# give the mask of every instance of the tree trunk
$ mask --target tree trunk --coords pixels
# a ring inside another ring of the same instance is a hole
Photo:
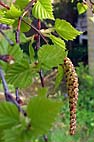
[[[87,25],[88,28],[87,31],[88,29],[88,58],[89,70],[90,74],[94,77],[94,23],[91,21],[90,21],[89,17],[92,17],[92,13],[90,9],[88,9],[87,14],[88,27]]]

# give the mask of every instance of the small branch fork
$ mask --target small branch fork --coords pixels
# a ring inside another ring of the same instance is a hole
[[[23,15],[19,17],[18,24],[16,32],[16,43],[18,43],[19,45],[20,41],[20,37],[19,39],[20,33],[20,28],[22,19],[28,12],[32,6],[34,2],[37,2],[37,0],[31,0],[28,4],[24,9]],[[2,2],[1,0],[0,2],[0,6],[3,6],[1,7],[8,9],[6,10],[10,10],[10,7]],[[7,40],[9,41],[8,37]],[[1,32],[1,31],[0,30],[0,32]]]
[[[40,35],[39,38],[40,38],[40,36],[42,37],[46,44],[48,44],[47,40],[45,38],[40,31],[41,26],[40,28],[41,25],[39,21],[38,22],[38,28],[37,28],[33,25],[26,22],[23,18],[28,12],[33,5],[33,4],[37,2],[37,0],[33,0],[29,2],[29,3],[25,8],[22,16],[19,17],[18,24],[16,32],[16,43],[18,43],[19,45],[20,41],[20,37],[19,39],[20,33],[20,29],[22,20],[25,24],[26,24],[32,28]],[[39,26],[39,24],[40,24],[40,25]],[[38,43],[39,45],[39,42]]]
[[[42,37],[46,44],[48,44],[47,40],[45,38],[42,34],[39,29],[38,29],[33,25],[31,23],[31,25],[24,20],[23,18],[28,12],[33,5],[33,4],[37,2],[37,0],[31,0],[28,4],[24,9],[23,15],[19,17],[18,22],[18,24],[17,29],[15,34],[16,36],[16,43],[18,43],[19,45],[20,41],[20,37],[19,39],[20,35],[20,30],[22,20],[24,23],[28,25],[32,28]],[[11,40],[10,42],[10,38],[9,40],[8,38],[0,29],[0,32],[6,39],[9,43],[10,45],[14,45],[14,44]],[[8,10],[10,10],[10,7],[4,4],[4,3],[0,1],[0,5]]]
[[[6,101],[8,101],[16,105],[19,111],[25,116],[27,116],[26,112],[22,109],[18,102],[14,99],[9,91],[8,86],[5,79],[4,74],[1,67],[0,68],[0,78],[1,78],[4,90],[4,93]]]
[[[33,5],[35,1],[36,3],[36,0],[31,0],[28,4],[24,9],[23,15],[19,17],[18,24],[16,32],[16,43],[18,43],[19,45],[20,41],[20,31],[21,23],[23,18],[28,12]]]

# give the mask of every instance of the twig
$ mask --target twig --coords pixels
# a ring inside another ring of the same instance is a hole
[[[15,90],[16,98],[17,103],[20,99],[19,96],[19,92],[17,87]]]
[[[5,24],[0,23],[0,30],[6,30],[10,29],[10,26],[9,26]]]
[[[47,45],[48,43],[48,42],[41,32],[32,24],[30,26],[29,22],[28,24],[23,18],[22,21],[32,28],[39,34],[40,34],[40,35],[45,42]]]
[[[22,16],[20,16],[18,20],[18,24],[17,29],[15,35],[16,33],[16,43],[18,43],[19,45],[20,41],[20,29],[22,20]]]
[[[13,64],[14,63],[14,59],[13,56],[9,55],[5,54],[7,55],[0,55],[0,60],[1,60],[10,64]]]
[[[37,52],[40,47],[40,35],[41,25],[41,21],[38,19],[37,29],[38,28],[37,30],[39,31],[38,36],[36,43],[36,50]],[[40,78],[41,82],[41,86],[44,87],[44,79],[42,70],[40,70],[39,73]]]
[[[13,41],[10,40],[5,33],[1,30],[0,31],[0,32],[8,42],[11,46],[15,46],[14,45]]]
[[[3,86],[5,94],[6,95],[9,91],[8,88],[8,86],[5,80],[4,74],[0,66],[0,77],[2,81]],[[6,97],[7,96],[5,96],[5,97]]]
[[[40,47],[40,34],[41,26],[41,22],[38,18],[38,23],[37,27],[39,32],[38,35],[38,37],[36,45],[36,51],[37,49],[37,52]],[[41,86],[44,87],[44,78],[42,70],[40,68],[39,74],[41,82]],[[47,142],[48,142],[48,139],[46,135],[43,135],[44,141]]]
[[[5,4],[4,3],[0,1],[0,5],[8,10],[10,10],[10,7]]]
[[[89,1],[83,0],[83,4],[86,4],[91,11],[92,13],[93,18],[94,16],[94,7],[93,9],[94,5],[94,1],[93,3],[92,0],[87,0]]]
[[[45,86],[44,83],[44,78],[42,70],[40,70],[39,73],[40,78],[41,82],[41,86],[44,87]]]
[[[24,12],[26,11],[30,11],[29,10],[32,6],[34,2],[37,2],[37,0],[31,0],[26,7],[25,6]]]
[[[93,3],[92,0],[89,0],[92,5],[94,5],[94,1]]]
[[[20,41],[20,30],[21,24],[23,17],[27,14],[29,10],[32,6],[35,1],[36,3],[36,0],[33,0],[29,2],[27,6],[26,6],[22,15],[23,16],[20,16],[18,20],[18,24],[16,32],[16,43],[18,43],[19,45]]]
[[[22,104],[23,106],[24,103],[22,99],[20,99],[19,94],[19,89],[17,88],[15,89],[16,101],[19,103],[17,104]]]
[[[37,51],[40,47],[40,33],[38,33],[38,39],[36,45]],[[40,32],[41,29],[41,22],[38,18],[38,23],[37,27]]]
[[[26,112],[24,111],[15,99],[14,99],[9,91],[8,86],[5,79],[4,74],[1,67],[0,68],[0,78],[1,78],[4,90],[5,97],[6,101],[12,102],[12,103],[16,105],[19,111],[22,112],[23,115],[26,116],[27,116]]]

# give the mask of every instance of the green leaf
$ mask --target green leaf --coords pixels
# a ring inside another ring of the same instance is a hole
[[[64,58],[66,55],[66,54],[63,48],[55,46],[56,45],[44,45],[39,49],[38,53],[38,56],[39,62],[41,66],[41,68],[49,70],[48,69],[54,68],[52,67],[57,67],[58,65],[63,63]]]
[[[46,96],[47,94],[48,88],[41,87],[43,88],[39,88],[38,93],[38,95],[41,95]]]
[[[62,38],[56,37],[54,35],[50,34],[50,36],[49,36],[53,43],[58,46],[61,47],[65,50],[66,48],[65,49],[65,44],[64,40],[60,39]]]
[[[25,35],[25,34],[21,32],[20,35],[20,43],[24,43],[28,41],[28,39]]]
[[[6,102],[1,102],[0,105],[0,129],[7,129],[17,125],[18,123],[19,125],[19,114],[18,109],[14,104]]]
[[[32,46],[32,43],[30,43],[29,46],[29,50],[30,60],[33,61],[34,61],[35,54],[34,50]]]
[[[8,44],[4,38],[0,43],[0,53],[1,55],[5,55],[5,54],[13,56],[15,61],[17,61],[21,60],[21,59],[23,56],[23,52],[20,47],[19,45],[14,45],[13,47],[8,45]]]
[[[62,66],[58,66],[58,73],[56,77],[55,86],[56,90],[58,88],[62,80],[64,75],[64,71]]]
[[[86,12],[88,8],[89,7],[85,4],[78,2],[77,5],[77,9],[79,14],[82,14]]]
[[[0,10],[0,18],[4,16],[5,16],[5,12],[1,9]]]
[[[35,138],[39,136],[47,133],[52,126],[52,125],[55,121],[56,120],[56,116],[58,115],[60,108],[62,105],[62,103],[60,102],[51,100],[41,95],[37,96],[31,99],[31,100],[28,105],[27,110],[28,117],[31,119],[31,133],[32,137],[36,137]]]
[[[14,44],[16,44],[15,37],[15,33],[11,30],[6,31],[5,33],[8,37],[8,38],[14,42]],[[25,35],[24,33],[20,32],[20,43],[24,43],[28,41],[28,39]],[[5,42],[7,42],[9,47],[10,47],[9,43],[8,43],[4,37],[3,38]],[[0,44],[2,41],[2,39],[0,39]],[[6,45],[5,44],[5,46],[6,46]]]
[[[20,9],[18,9],[12,4],[9,11],[8,9],[5,15],[6,18],[12,19],[17,18],[21,16],[22,12]]]
[[[23,55],[24,54],[19,45],[15,44],[17,45],[11,46],[9,45],[7,41],[3,38],[4,39],[0,40],[0,54],[3,55],[9,55],[13,57],[14,58],[14,62],[18,62],[22,59]],[[0,67],[1,65],[5,72],[6,71],[8,70],[8,64],[2,61],[0,61]]]
[[[6,129],[8,130],[4,130],[3,134],[2,139],[4,142],[19,142],[16,137],[16,135],[12,129]]]
[[[16,62],[22,59],[23,55],[23,51],[20,49],[19,45],[15,45],[14,47],[9,47],[8,50],[8,54],[12,56],[13,56],[13,57],[15,61]]]
[[[31,27],[22,21],[21,24],[21,32],[26,32],[30,30],[31,28]],[[27,23],[29,24],[30,22],[30,20],[24,18]]]
[[[21,139],[21,131],[19,126],[15,127],[17,128],[14,127],[10,129],[4,130],[2,138],[3,141],[4,139],[4,142],[24,142],[23,139],[22,137]]]
[[[31,142],[31,131],[27,129],[29,128],[25,127],[24,127],[20,124],[21,125],[17,125],[17,126],[10,129],[4,130],[2,138],[3,141],[4,139],[4,142]]]
[[[3,132],[4,131],[0,132],[0,142],[4,142],[2,138],[3,136]]]
[[[56,31],[60,36],[66,40],[72,40],[76,38],[76,37],[82,33],[82,32],[77,31],[70,23],[65,20],[56,19],[55,24],[55,29]]]
[[[46,19],[50,19],[54,20],[53,12],[51,11],[53,11],[52,7],[51,0],[38,0],[35,4],[32,10],[32,12],[33,16],[37,18],[38,19],[42,19],[40,20]]]
[[[16,0],[15,4],[17,7],[22,9],[26,7],[26,6],[29,2],[29,0]]]
[[[7,24],[7,25],[11,25],[16,21],[14,19],[4,18],[2,18],[4,17],[0,18],[0,23]]]
[[[8,54],[8,42],[4,39],[6,38],[1,38],[0,41],[0,52],[1,56],[3,54]]]
[[[23,60],[19,62],[12,65],[11,66],[8,70],[7,73],[6,78],[8,82],[9,83],[14,85],[15,87],[24,88],[30,85],[32,81],[32,71],[29,64],[27,60],[23,59]]]

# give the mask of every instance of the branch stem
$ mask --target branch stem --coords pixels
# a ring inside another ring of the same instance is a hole
[[[5,79],[4,74],[1,67],[0,68],[0,78],[1,78],[4,90],[5,97],[6,101],[12,102],[12,103],[16,105],[19,111],[22,112],[23,115],[26,116],[26,113],[21,107],[15,99],[14,99],[9,91],[8,86]]]
[[[8,10],[10,10],[10,7],[5,4],[4,3],[0,1],[0,5]]]
[[[5,78],[2,70],[0,66],[0,77],[2,81],[3,87],[4,88],[5,95],[9,92],[7,83],[6,84]],[[5,96],[6,97],[6,96]]]
[[[42,70],[40,70],[39,74],[41,82],[41,86],[44,87],[45,86],[44,83],[44,78]]]
[[[23,18],[22,21],[32,28],[39,34],[40,34],[40,35],[45,42],[47,45],[48,43],[48,42],[41,32],[32,24],[30,26],[29,22],[28,24]]]
[[[0,31],[0,32],[10,45],[13,46],[14,45],[13,41],[10,40],[5,33],[1,30]]]
[[[26,11],[30,11],[29,10],[32,6],[34,2],[37,2],[37,0],[31,0],[26,7],[25,6],[24,12]]]

